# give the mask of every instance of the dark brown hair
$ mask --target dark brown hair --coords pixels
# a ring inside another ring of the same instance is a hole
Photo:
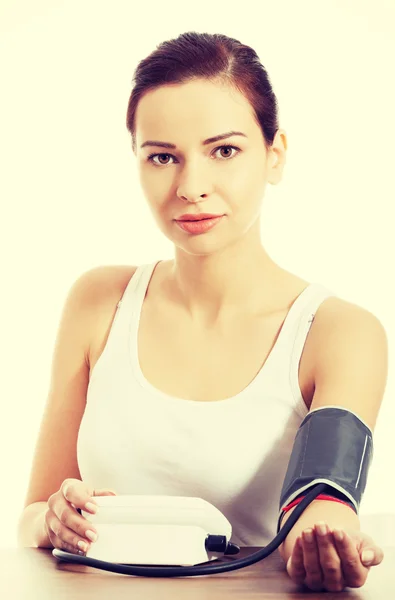
[[[132,149],[136,152],[135,127],[135,113],[139,101],[146,92],[164,85],[182,83],[197,79],[204,79],[230,85],[243,94],[249,101],[254,111],[257,123],[261,129],[266,150],[272,145],[275,134],[279,128],[277,99],[272,89],[269,77],[256,52],[250,47],[233,38],[220,34],[198,33],[193,31],[181,34],[177,38],[163,42],[148,56],[139,62],[133,76],[134,85],[128,103],[126,125],[132,137]]]

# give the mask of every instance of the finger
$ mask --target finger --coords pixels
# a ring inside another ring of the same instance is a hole
[[[48,510],[45,520],[48,536],[52,544],[56,548],[62,549],[75,554],[84,554],[89,550],[90,544],[88,540],[82,538],[72,531],[65,527],[53,512]]]
[[[331,534],[327,526],[324,522],[319,522],[315,524],[315,530],[318,550],[321,567],[323,572],[325,589],[328,591],[338,592],[343,590],[345,585],[341,564],[341,560],[338,554],[337,549]]]
[[[357,550],[355,544],[344,530],[338,530],[334,529],[334,538],[338,554],[341,560],[343,574],[346,586],[351,587],[361,587],[365,583],[369,569],[369,567],[367,568],[361,563],[361,559]],[[338,540],[336,536],[336,531],[340,531],[343,537],[343,540]]]
[[[55,548],[74,554],[82,556],[86,555],[87,550],[83,550],[78,547],[74,547],[74,545],[71,545],[65,542],[61,539],[53,534],[51,538],[51,542],[54,548]]]
[[[67,503],[69,505],[75,509],[79,509],[78,511],[79,515],[82,508],[84,511],[94,514],[97,512],[97,503],[93,497],[96,491],[92,488],[89,488],[79,480],[72,480],[71,485],[69,480],[65,480],[62,485],[60,491],[62,492],[63,498]],[[57,513],[58,517],[61,518],[59,514]]]
[[[61,494],[69,503],[74,505],[76,508],[85,509],[87,503],[92,504],[93,507],[98,505],[94,499],[93,495],[96,491],[92,488],[89,488],[86,484],[79,480],[73,479],[66,479],[62,484],[60,490]],[[92,510],[88,506],[87,510],[91,512],[95,512]]]
[[[91,522],[83,516],[79,514],[74,506],[77,504],[77,500],[72,504],[60,492],[51,496],[48,501],[48,505],[61,524],[75,534],[76,534],[86,542],[96,541],[97,537],[97,530]],[[83,510],[87,510],[86,505]]]
[[[294,545],[289,565],[287,565],[287,570],[289,575],[295,583],[303,584],[305,580],[306,576],[306,572],[304,567],[302,542],[300,536],[298,536],[294,544]]]
[[[116,496],[117,494],[114,490],[104,488],[106,489],[94,489],[92,495],[93,497],[100,496],[105,496],[112,495]]]
[[[304,557],[304,565],[306,572],[306,584],[312,589],[316,591],[321,591],[323,587],[324,576],[321,567],[315,533],[313,529],[310,528],[302,532],[302,541]]]
[[[363,548],[360,552],[361,561],[365,567],[369,567],[378,565],[382,562],[384,557],[384,553],[382,549],[374,544],[372,546]]]

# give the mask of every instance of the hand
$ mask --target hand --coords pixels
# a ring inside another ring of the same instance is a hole
[[[324,591],[341,592],[346,587],[360,587],[365,584],[370,567],[380,564],[384,557],[383,550],[375,544],[372,538],[363,532],[356,530],[336,530],[330,531],[324,522],[315,523],[314,529],[306,530],[312,533],[312,541],[306,540],[305,531],[296,539],[292,554],[287,563],[286,568],[289,575],[294,582],[306,586],[315,591]],[[362,552],[370,549],[373,553],[373,560],[369,563],[363,562]],[[321,525],[326,526],[327,535],[320,535],[317,528]],[[336,531],[342,532],[343,536],[342,542],[336,539]]]
[[[70,478],[64,480],[59,490],[50,496],[47,502],[48,508],[45,514],[45,524],[46,532],[53,547],[75,554],[85,554],[88,550],[92,541],[89,537],[89,530],[97,535],[95,527],[77,511],[78,508],[94,514],[97,510],[97,504],[92,496],[100,496],[117,495],[114,491],[108,489],[94,490],[79,480]]]

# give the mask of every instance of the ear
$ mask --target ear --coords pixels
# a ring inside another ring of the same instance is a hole
[[[283,129],[279,129],[276,133],[272,145],[269,149],[267,164],[268,166],[268,174],[267,181],[274,185],[280,182],[282,178],[282,174],[286,161],[286,152],[288,145],[286,134]]]

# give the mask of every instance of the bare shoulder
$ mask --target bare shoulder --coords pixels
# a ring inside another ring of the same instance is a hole
[[[329,297],[320,305],[316,312],[314,322],[320,325],[319,330],[320,328],[320,335],[324,335],[323,330],[325,326],[328,329],[337,324],[343,325],[351,321],[352,323],[365,321],[368,325],[370,323],[380,325],[381,323],[377,316],[367,309],[359,305],[338,297]]]
[[[91,308],[100,308],[104,302],[116,300],[116,304],[120,300],[131,278],[139,266],[123,265],[105,265],[95,267],[84,273],[82,277],[84,281],[85,295],[86,304]]]
[[[335,359],[335,354],[340,355],[353,354],[355,357],[368,346],[375,352],[373,346],[379,350],[387,346],[387,337],[385,328],[379,318],[369,310],[357,304],[338,297],[330,297],[325,300],[316,311],[311,333],[311,342],[314,348],[315,368],[324,366],[330,361]]]

